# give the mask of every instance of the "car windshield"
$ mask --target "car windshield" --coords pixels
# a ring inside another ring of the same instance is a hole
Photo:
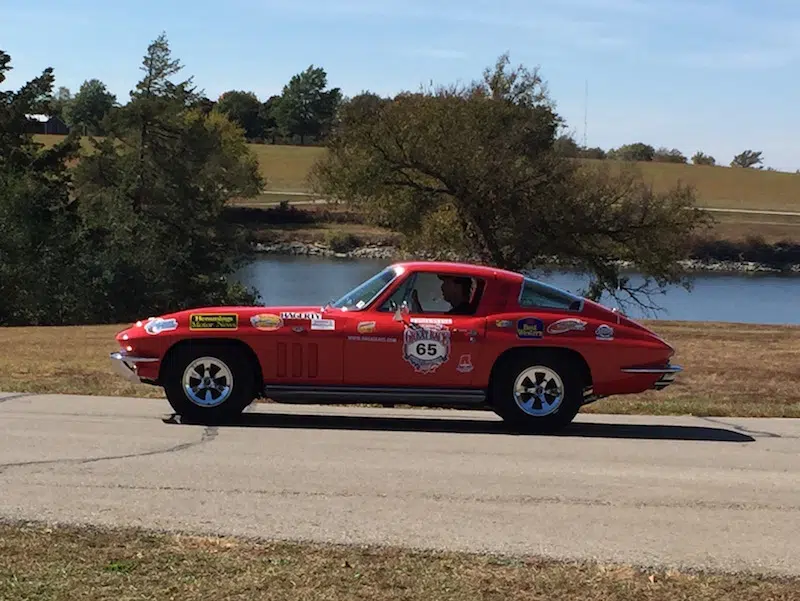
[[[388,267],[347,293],[330,305],[333,307],[344,310],[361,310],[367,306],[397,277],[403,272],[399,267]]]

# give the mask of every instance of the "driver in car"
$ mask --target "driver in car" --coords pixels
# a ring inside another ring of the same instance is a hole
[[[441,289],[443,299],[451,305],[451,309],[445,313],[456,315],[467,315],[471,313],[471,308],[469,303],[472,284],[471,278],[467,277],[449,276],[438,276],[442,282]],[[412,307],[413,311],[419,313],[424,312],[418,297],[418,293],[415,288],[411,293]]]

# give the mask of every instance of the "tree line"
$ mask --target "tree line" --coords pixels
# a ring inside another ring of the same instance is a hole
[[[254,92],[246,90],[227,90],[214,101],[203,95],[200,101],[206,110],[218,110],[243,129],[245,136],[249,143],[293,144],[324,143],[338,120],[343,106],[359,99],[361,95],[346,98],[339,87],[329,88],[327,74],[324,68],[311,65],[307,69],[294,75],[279,94],[270,96],[262,101]],[[59,87],[53,102],[53,113],[69,126],[80,128],[84,134],[103,135],[102,121],[107,114],[119,106],[116,96],[98,79],[87,79],[74,96],[67,87]],[[565,156],[573,158],[603,159],[639,162],[659,162],[704,165],[717,165],[716,158],[699,150],[689,159],[680,149],[654,146],[643,142],[636,142],[605,150],[599,147],[585,147],[577,143],[573,136],[562,132],[557,139],[556,148]],[[763,169],[763,152],[747,149],[733,157],[729,164],[732,167]]]
[[[94,152],[80,152],[81,134],[77,128],[52,148],[44,148],[26,128],[27,114],[53,114],[62,96],[53,93],[54,75],[50,67],[16,91],[0,92],[0,281],[0,326],[125,322],[181,308],[258,302],[258,294],[234,281],[231,275],[253,258],[253,239],[247,226],[225,216],[230,200],[256,196],[265,186],[244,127],[227,112],[213,108],[191,77],[181,78],[182,64],[173,58],[164,33],[149,45],[142,61],[143,74],[126,103],[116,105],[93,123],[105,133],[90,140]],[[503,55],[476,80],[466,85],[444,85],[385,98],[368,92],[342,100],[337,92],[310,94],[308,81],[324,91],[326,84],[322,70],[311,70],[288,85],[314,99],[336,118],[313,120],[324,125],[326,153],[314,166],[310,179],[315,191],[357,208],[369,221],[403,233],[409,251],[453,251],[499,267],[525,271],[554,257],[591,277],[585,295],[597,299],[604,293],[649,307],[651,295],[673,284],[691,286],[679,263],[690,250],[692,236],[710,224],[710,214],[696,207],[693,189],[681,184],[661,193],[646,184],[636,168],[612,169],[608,161],[574,162],[559,148],[567,122],[555,110],[539,70],[511,65],[508,55]],[[295,105],[286,94],[275,105],[275,115],[294,115]],[[642,277],[635,285],[621,273],[623,262],[632,262]],[[11,67],[11,57],[0,49],[0,84]]]
[[[108,112],[99,122],[105,137],[91,139],[95,152],[80,153],[81,134],[75,129],[54,147],[46,148],[27,131],[27,114],[51,114],[60,97],[52,94],[54,75],[50,67],[15,91],[0,91],[0,250],[0,325],[61,325],[129,322],[185,306],[254,302],[258,295],[228,277],[249,259],[252,247],[248,231],[224,220],[224,207],[231,198],[255,196],[264,186],[257,163],[239,129],[222,115],[207,111],[192,79],[175,80],[182,67],[172,56],[165,35],[150,43],[142,64],[144,74],[125,105]],[[12,67],[10,55],[0,49],[0,84]]]
[[[303,71],[293,76],[279,95],[273,95],[262,102],[252,91],[236,90],[225,91],[215,101],[202,94],[197,99],[197,105],[207,112],[214,110],[225,115],[243,130],[245,138],[251,143],[304,143],[324,141],[335,121],[336,115],[343,101],[343,96],[339,88],[328,89],[327,74],[323,68],[312,65]],[[102,81],[95,79],[87,79],[74,96],[68,87],[60,86],[54,95],[50,114],[59,118],[70,128],[76,128],[86,135],[102,136],[106,134],[103,122],[107,115],[124,106]]]

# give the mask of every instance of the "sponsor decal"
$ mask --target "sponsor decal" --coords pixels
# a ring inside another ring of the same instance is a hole
[[[544,329],[542,320],[534,318],[524,318],[517,321],[517,334],[519,338],[532,339],[538,339],[542,338]]]
[[[606,324],[601,324],[595,331],[596,339],[601,340],[613,340],[614,335],[614,331],[612,327]]]
[[[151,335],[156,335],[162,332],[171,331],[177,329],[178,325],[177,320],[173,318],[167,319],[156,317],[150,319],[144,326],[145,332]]]
[[[280,318],[286,320],[306,320],[310,321],[317,320],[321,320],[323,316],[319,313],[313,312],[299,312],[287,311],[280,313]]]
[[[453,323],[452,318],[433,318],[419,317],[415,317],[410,319],[411,323],[427,325],[449,325]]]
[[[255,328],[262,331],[274,331],[279,329],[284,325],[283,321],[279,316],[272,314],[257,314],[250,318],[251,325]]]
[[[416,372],[426,374],[432,373],[449,359],[451,342],[450,338],[451,334],[449,330],[439,327],[430,327],[426,328],[406,328],[404,332],[403,345],[403,359],[411,364]]]
[[[234,330],[238,329],[238,315],[234,313],[228,314],[190,314],[189,330]]]
[[[349,341],[377,342],[388,343],[397,343],[398,339],[393,337],[369,336],[365,336],[351,335],[347,337]]]
[[[332,319],[314,319],[311,321],[310,330],[321,330],[330,331],[335,330],[335,321]]]
[[[473,371],[473,367],[470,354],[465,354],[460,357],[456,370],[461,373],[468,373]]]
[[[374,332],[376,325],[376,321],[371,321],[367,322],[360,322],[357,327],[357,331],[362,334]]]
[[[495,323],[496,327],[501,328],[508,328],[512,327],[514,321],[510,320],[497,320]]]
[[[576,318],[566,318],[554,322],[549,325],[546,331],[551,334],[560,334],[572,331],[583,331],[587,325],[587,322]]]

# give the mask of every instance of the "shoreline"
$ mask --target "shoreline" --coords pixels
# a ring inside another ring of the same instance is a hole
[[[257,255],[300,256],[352,259],[384,260],[388,261],[415,260],[475,261],[474,257],[464,257],[452,252],[438,253],[417,253],[413,255],[404,252],[394,245],[370,244],[356,247],[347,251],[338,252],[323,243],[315,242],[310,243],[294,241],[269,244],[257,243],[253,247]],[[706,273],[710,272],[728,274],[779,274],[800,276],[800,264],[787,265],[781,268],[752,261],[737,261],[689,259],[680,262],[686,273]],[[557,259],[543,257],[542,265],[548,267],[558,267],[562,266]],[[623,269],[635,269],[632,262],[620,261],[619,266]]]

